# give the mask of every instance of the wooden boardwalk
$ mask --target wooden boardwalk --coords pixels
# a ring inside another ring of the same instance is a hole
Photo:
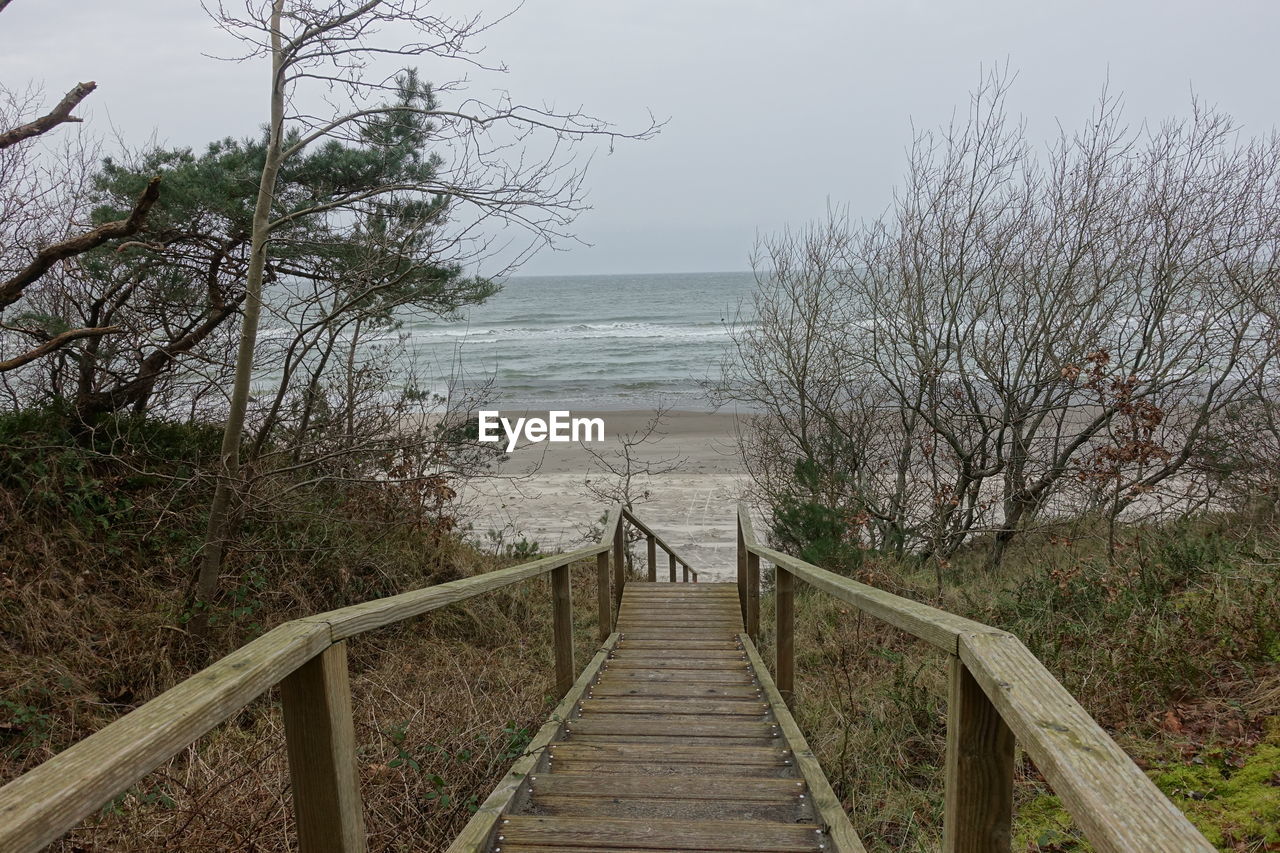
[[[626,584],[615,632],[594,671],[581,678],[569,713],[500,816],[487,849],[507,853],[585,850],[751,851],[823,851],[861,848],[833,845],[830,830],[814,805],[814,788],[796,761],[810,753],[744,634],[735,584],[630,583]],[[835,802],[819,774],[820,801]],[[848,824],[839,808],[834,818]]]
[[[737,584],[700,584],[697,570],[627,508],[613,505],[597,543],[522,564],[302,618],[278,626],[0,789],[0,852],[38,853],[214,727],[278,685],[300,853],[367,853],[367,845],[345,641],[483,594],[531,581],[550,580],[557,708],[450,846],[447,853],[507,853],[809,851],[866,853],[783,700],[794,697],[796,588],[802,583],[933,646],[944,658],[948,676],[943,852],[1010,853],[1016,739],[1098,853],[1214,853],[1211,845],[1015,636],[831,572],[759,543],[745,508],[737,509]],[[575,663],[570,568],[593,563],[596,577],[599,650],[580,672]],[[752,642],[760,636],[761,559],[773,564],[773,679]],[[647,583],[626,579],[628,527],[646,542]],[[659,547],[667,554],[667,583],[657,583]]]

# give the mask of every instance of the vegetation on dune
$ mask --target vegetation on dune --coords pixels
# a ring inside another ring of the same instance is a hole
[[[1189,115],[1141,125],[1126,124],[1119,100],[1104,92],[1088,121],[1041,146],[1005,108],[1012,76],[1001,70],[987,76],[949,125],[917,134],[908,151],[907,173],[885,214],[868,222],[840,215],[760,241],[753,318],[735,327],[716,395],[755,411],[739,447],[774,545],[828,568],[1016,634],[1223,850],[1263,850],[1275,845],[1274,750],[1264,736],[1280,690],[1280,246],[1280,139],[1274,132],[1246,138],[1230,117],[1194,102]],[[944,663],[917,642],[821,594],[806,594],[796,604],[799,713],[858,828],[877,850],[936,850],[940,835],[946,683]],[[1027,850],[1086,850],[1059,803],[1025,759],[1018,768],[1018,845]]]
[[[1280,686],[1280,535],[1274,515],[1225,515],[1125,527],[1118,556],[1109,557],[1104,523],[1095,519],[1065,524],[1028,538],[1009,554],[998,577],[985,570],[983,546],[958,553],[945,591],[939,596],[932,569],[918,561],[868,553],[848,573],[860,580],[1004,629],[1020,636],[1047,667],[1215,844],[1226,851],[1270,849],[1280,817],[1276,701]],[[797,716],[858,829],[873,850],[933,850],[940,843],[946,708],[946,663],[934,649],[820,592],[802,592],[796,606]],[[1016,768],[1016,851],[1083,851],[1089,849],[1030,761],[1022,755]],[[769,642],[773,601],[765,593],[761,632]]]
[[[427,3],[273,0],[260,4],[203,4],[239,59],[262,63],[266,128],[257,137],[221,139],[198,151],[154,146],[111,154],[88,135],[71,134],[75,110],[97,87],[82,83],[50,110],[37,93],[0,86],[0,778],[11,779],[284,620],[497,568],[504,560],[461,543],[450,508],[457,480],[485,473],[495,454],[477,443],[468,413],[487,396],[484,387],[440,393],[450,376],[421,377],[407,358],[401,325],[413,316],[444,316],[495,293],[495,282],[540,248],[567,238],[584,205],[582,141],[647,138],[655,123],[628,134],[581,111],[521,105],[502,92],[466,96],[449,69],[486,67],[473,40],[490,25],[479,16],[445,17]],[[550,687],[550,594],[537,581],[350,643],[370,841],[375,849],[436,849],[462,825],[545,715]],[[61,849],[285,849],[293,831],[277,699],[270,693],[140,782],[56,845]],[[596,618],[584,608],[577,622],[584,651]]]
[[[498,568],[513,559],[482,553],[456,539],[450,515],[399,483],[330,481],[320,489],[300,490],[283,481],[263,504],[245,508],[238,546],[227,554],[226,591],[210,614],[211,639],[198,642],[181,629],[190,611],[190,563],[200,547],[207,510],[207,476],[221,437],[216,426],[172,424],[125,417],[104,420],[92,431],[73,431],[66,411],[46,410],[0,416],[0,781],[7,781],[160,693],[216,657],[290,618]],[[533,581],[352,641],[351,660],[360,766],[372,849],[438,849],[459,830],[552,708],[551,601],[546,581]],[[279,850],[292,819],[277,695],[272,692],[111,802],[54,849]],[[594,561],[574,571],[578,660],[587,660],[596,632]]]

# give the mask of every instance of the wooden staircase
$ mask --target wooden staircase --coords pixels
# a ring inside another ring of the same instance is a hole
[[[630,583],[626,585],[615,633],[605,644],[606,654],[574,698],[571,711],[519,785],[511,792],[483,849],[504,853],[597,850],[739,851],[820,851],[861,847],[835,847],[827,820],[837,821],[836,834],[857,844],[842,811],[829,809],[825,819],[815,807],[815,786],[827,805],[836,802],[820,773],[811,783],[795,759],[808,748],[764,670],[758,669],[744,632],[734,584]],[[454,849],[474,849],[464,836]]]
[[[493,591],[538,579],[550,581],[557,707],[449,848],[449,853],[580,853],[584,851],[828,851],[863,853],[863,847],[787,707],[795,695],[795,615],[801,581],[812,594],[828,594],[933,646],[946,663],[948,680],[943,851],[947,853],[1010,853],[1016,742],[1035,765],[1098,853],[1213,853],[1214,849],[1020,641],[1008,633],[838,575],[758,542],[744,507],[737,511],[737,584],[700,583],[697,570],[624,506],[613,506],[597,543],[520,565],[297,619],[277,627],[0,788],[0,852],[37,853],[202,735],[278,685],[300,853],[367,853],[345,641]],[[570,570],[594,562],[599,650],[580,672],[575,663]],[[761,559],[773,565],[773,677],[752,642],[760,636]],[[648,583],[627,579],[627,527],[645,545]],[[658,548],[667,554],[667,583],[658,583]]]

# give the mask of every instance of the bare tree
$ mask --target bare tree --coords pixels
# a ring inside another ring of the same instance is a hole
[[[825,471],[824,481],[885,544],[901,534],[912,551],[935,557],[940,569],[959,547],[981,533],[989,535],[988,563],[995,567],[1014,538],[1039,520],[1098,510],[1112,519],[1157,497],[1187,499],[1193,460],[1220,414],[1244,397],[1277,354],[1258,300],[1280,284],[1278,238],[1280,146],[1274,136],[1239,142],[1229,118],[1195,104],[1190,118],[1134,129],[1124,126],[1116,100],[1104,94],[1084,131],[1063,135],[1041,157],[1004,110],[1010,76],[996,72],[976,91],[968,115],[936,132],[919,134],[911,149],[907,178],[890,211],[878,221],[853,225],[835,216],[826,226],[772,240],[766,247],[757,325],[740,330],[722,391],[764,409],[765,454],[785,447],[781,458],[756,457],[789,489],[786,467],[804,461]],[[1083,480],[1106,481],[1105,498],[1076,488]]]
[[[124,217],[85,228],[77,221],[85,212],[74,194],[64,187],[78,185],[87,168],[86,158],[69,155],[60,159],[34,147],[41,137],[62,126],[83,121],[72,113],[97,87],[92,81],[75,85],[52,109],[33,118],[28,116],[36,100],[0,88],[0,314],[13,307],[37,284],[81,256],[115,240],[136,235],[159,196],[159,178],[149,181]],[[24,311],[19,317],[0,321],[0,330],[27,343],[0,355],[0,373],[13,371],[75,342],[96,339],[120,330],[109,323],[64,327],[38,312]]]
[[[196,587],[196,632],[203,630],[205,608],[216,589],[229,527],[231,501],[238,479],[263,298],[263,284],[274,232],[293,222],[321,219],[334,220],[417,199],[427,225],[449,222],[456,232],[484,244],[485,229],[497,223],[519,226],[530,236],[526,250],[516,253],[517,260],[562,235],[581,208],[582,171],[565,148],[585,136],[641,138],[657,130],[653,125],[635,134],[623,134],[580,112],[563,113],[518,104],[502,96],[493,105],[462,97],[456,106],[441,106],[438,95],[457,91],[457,85],[431,86],[420,82],[412,69],[400,75],[384,73],[384,64],[429,58],[479,64],[470,41],[485,28],[478,18],[452,20],[434,14],[422,0],[272,0],[267,6],[249,1],[238,11],[222,1],[205,7],[215,22],[243,45],[242,60],[266,58],[271,63],[268,138],[253,221],[240,337],[220,465]],[[277,178],[284,165],[314,148],[357,144],[395,149],[405,134],[421,134],[438,152],[405,179],[392,182],[341,186],[324,198],[278,210]]]
[[[585,482],[588,491],[603,503],[620,502],[629,509],[650,497],[649,483],[652,479],[680,470],[688,459],[679,453],[654,453],[655,449],[665,436],[661,426],[670,412],[670,406],[659,406],[646,422],[633,431],[620,435],[612,447],[599,448],[584,440],[582,446],[592,458],[591,469]]]

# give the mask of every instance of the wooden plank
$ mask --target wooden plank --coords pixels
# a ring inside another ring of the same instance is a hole
[[[731,799],[717,801],[702,799],[684,799],[664,797],[555,796],[539,796],[535,794],[522,814],[562,817],[620,818],[701,821],[749,820],[814,825],[807,801],[796,795],[776,798],[766,802]],[[764,777],[758,781],[786,781]],[[657,778],[651,775],[638,778]]]
[[[656,732],[669,735],[675,728],[676,733],[718,736],[723,732],[731,730],[742,730],[744,737],[771,733],[779,728],[771,719],[762,719],[753,721],[704,715],[699,713],[668,710],[659,712],[628,714],[586,714],[571,717],[566,723],[566,731],[583,732],[603,727],[618,731],[634,730],[639,736]]]
[[[759,778],[789,778],[794,782],[792,758],[788,750],[775,748],[768,745],[754,745],[717,739],[710,745],[648,739],[642,742],[624,740],[616,742],[585,740],[555,743],[551,746],[548,767],[555,772],[577,772],[601,775],[644,774],[669,776],[690,774],[747,776]]]
[[[623,774],[665,776],[670,776],[702,768],[686,763],[671,762],[657,756],[654,758],[623,763],[599,759],[567,759],[554,763],[557,770],[603,776]],[[791,766],[775,765],[742,765],[718,769],[732,771],[735,775],[759,778],[793,778]],[[612,742],[606,740],[596,741],[586,741],[582,745],[611,746],[627,745],[628,741]],[[717,751],[724,748],[723,741],[701,747]],[[647,745],[666,747],[677,745],[669,742],[661,743],[649,741]],[[687,747],[693,744],[680,744]]]
[[[598,541],[599,546],[611,546],[614,541],[616,533],[621,524],[622,516],[622,506],[620,502],[616,502],[611,506],[607,515],[603,526],[602,533]]]
[[[759,688],[750,685],[740,686],[694,682],[687,683],[677,682],[631,682],[625,683],[601,681],[591,688],[589,695],[602,698],[626,696],[679,698],[686,697],[717,698],[754,698],[761,695]]]
[[[737,615],[737,608],[732,603],[712,599],[691,601],[684,599],[639,598],[629,598],[624,603],[629,612],[669,614],[710,614],[720,617],[733,617]]]
[[[632,586],[637,593],[655,593],[691,596],[731,595],[735,592],[732,582],[716,582],[694,585],[672,585],[668,583],[646,582],[637,582]]]
[[[667,737],[677,735],[681,737],[752,738],[773,738],[778,736],[778,731],[770,722],[746,723],[735,719],[707,718],[696,715],[667,714],[663,715],[619,715],[610,714],[574,718],[566,723],[566,732],[572,737],[579,735],[620,735],[632,737]]]
[[[751,684],[754,676],[748,671],[736,672],[726,672],[715,670],[663,670],[659,671],[645,670],[632,670],[613,668],[601,677],[601,683],[608,681],[623,683],[630,681],[678,681],[711,684]]]
[[[554,772],[540,775],[530,784],[534,795],[634,798],[693,799],[697,800],[765,802],[795,797],[808,791],[805,783],[798,780],[768,779],[720,775],[688,774],[661,779],[646,775],[630,776],[620,774],[601,779],[589,774]]]
[[[962,633],[959,640],[960,657],[1095,849],[1103,853],[1137,853],[1141,851],[1168,850],[1183,853],[1209,853],[1214,849],[1179,810],[1159,790],[1015,636],[987,629],[979,633]]]
[[[753,552],[788,571],[798,578],[945,651],[955,654],[960,633],[990,630],[987,626],[915,601],[901,597],[835,574],[780,552],[757,545],[752,548]]]
[[[304,853],[363,853],[366,849],[365,827],[361,803],[345,641],[333,645],[288,675],[279,683],[299,852]]]
[[[745,659],[743,652],[735,647],[724,649],[709,649],[705,648],[691,649],[683,648],[669,649],[637,648],[621,647],[613,651],[612,660],[632,659],[649,660],[692,658],[707,660],[713,659],[717,660],[740,661]]]
[[[40,850],[183,748],[235,713],[330,645],[330,629],[325,623],[299,619],[277,627],[2,787],[0,791],[0,850],[15,853]]]
[[[616,605],[620,610],[623,599],[626,582],[626,553],[625,532],[620,508],[619,522],[615,525],[612,554],[614,585],[614,593]]]
[[[697,609],[676,603],[640,606],[626,603],[620,612],[620,618],[631,620],[688,621],[702,619],[738,625],[742,624],[735,609],[723,608],[701,608]]]
[[[600,743],[644,743],[664,745],[691,745],[717,747],[730,745],[751,746],[770,746],[778,742],[777,737],[761,737],[757,736],[735,737],[728,734],[702,735],[690,735],[673,732],[648,734],[623,733],[603,731],[593,732],[573,736],[585,742]]]
[[[673,595],[653,594],[627,595],[623,603],[647,608],[688,607],[692,608],[697,607],[732,608],[737,610],[727,596],[719,594],[704,596],[692,596],[685,594]]]
[[[611,818],[568,818],[525,816],[512,816],[502,825],[499,839],[508,845],[527,845],[552,844],[571,849],[609,850],[628,847],[645,850],[678,850],[691,847],[699,849],[745,853],[756,851],[818,851],[825,837],[822,831],[811,826],[759,821],[681,821]]]
[[[580,705],[582,713],[592,715],[600,713],[625,714],[661,714],[668,711],[681,714],[728,715],[745,718],[760,718],[768,712],[769,706],[752,697],[734,700],[722,699],[697,699],[693,698],[679,699],[647,700],[632,698],[601,698],[583,699]]]
[[[733,592],[734,586],[731,581],[724,581],[720,582],[710,582],[697,587],[672,586],[665,583],[640,583],[637,588],[644,589],[650,589],[669,590],[673,589],[682,590],[686,590],[695,592],[722,591]]]
[[[1013,795],[1014,735],[958,657],[950,656],[949,679],[943,853],[1008,853],[1011,849],[1011,831]]]
[[[640,616],[667,616],[675,614],[682,616],[711,616],[722,618],[738,619],[736,608],[726,604],[704,603],[681,603],[647,604],[629,600],[622,609],[622,613]]]
[[[712,622],[716,627],[730,625],[742,628],[736,612],[714,611],[704,612],[686,611],[677,606],[669,606],[652,610],[642,611],[624,608],[619,617],[619,623],[653,623],[663,625],[675,624],[677,625],[695,622]]]
[[[551,572],[552,601],[553,609],[553,642],[556,672],[556,697],[563,697],[574,684],[576,669],[574,662],[574,648],[571,591],[571,582],[568,565],[555,567]]]
[[[634,657],[615,657],[610,660],[606,670],[720,670],[726,672],[746,670],[746,662],[740,659],[735,662],[715,658],[677,657],[659,657],[647,653],[646,656]]]
[[[620,628],[620,633],[625,637],[640,639],[668,638],[673,640],[700,639],[721,639],[735,635],[741,629],[736,625],[731,628],[680,628],[680,626],[671,626],[671,628],[655,628],[649,625],[641,625],[640,628]]]
[[[627,612],[664,614],[673,610],[680,613],[705,614],[734,617],[738,615],[736,607],[732,603],[712,600],[666,600],[654,601],[639,597],[628,596],[623,608]]]
[[[750,546],[756,542],[753,526],[750,514],[745,505],[740,503],[738,507],[738,516],[739,540],[742,552],[739,563],[741,607],[743,624],[748,635],[758,642],[759,634],[759,599],[760,585],[759,570],[759,557],[751,551]]]
[[[783,553],[763,546],[755,538],[749,514],[744,504],[738,504],[739,551],[747,550],[790,572],[796,577],[820,589],[951,653],[956,654],[959,634],[966,631],[983,630],[986,626],[843,577]],[[744,619],[747,624],[745,579],[746,563],[745,554],[739,553],[739,578]]]
[[[610,582],[609,551],[603,551],[597,555],[597,608],[598,632],[601,642],[612,633],[613,611]]]
[[[748,613],[745,626],[748,635],[754,640],[759,640],[760,594],[760,559],[758,555],[749,551],[747,557],[747,595]]]
[[[756,546],[754,551],[776,566],[781,566],[801,580],[899,628],[947,652],[955,654],[960,635],[968,631],[989,630],[986,625],[922,604],[849,579],[772,549]]]
[[[740,506],[738,516],[737,526],[736,561],[736,578],[739,607],[743,626],[747,625],[749,621],[747,590],[747,541],[744,534],[743,523],[744,513]]]
[[[739,650],[736,639],[708,640],[686,640],[682,642],[681,650],[687,651],[708,650]],[[670,645],[665,640],[645,639],[624,639],[618,646],[619,650],[626,649],[630,650],[647,649],[669,649]]]
[[[658,584],[638,581],[631,584],[633,594],[639,597],[667,597],[694,600],[708,600],[719,601],[732,596],[734,590],[726,584],[712,583],[693,585],[678,584],[674,585],[668,583]]]
[[[711,628],[725,630],[735,634],[741,627],[736,620],[709,618],[685,618],[678,614],[674,614],[664,619],[658,617],[638,618],[624,618],[619,620],[620,624],[627,630],[678,628]]]
[[[501,848],[501,853],[581,853],[582,847],[565,847],[554,845],[550,846],[539,844],[535,846],[513,845],[508,842]],[[721,853],[719,851],[682,846],[669,849],[669,853]],[[608,849],[610,853],[652,853],[652,849],[613,847]]]
[[[712,766],[723,765],[733,767],[759,766],[786,767],[793,766],[793,757],[788,747],[727,746],[718,748],[688,745],[622,744],[596,744],[567,741],[554,743],[549,746],[549,752],[553,760],[596,760],[619,763],[660,760],[675,763]],[[727,775],[722,771],[716,771],[721,775]]]
[[[776,682],[780,695],[788,708],[794,707],[794,579],[789,572],[781,568],[775,568],[775,620],[776,624],[775,661]]]
[[[667,596],[694,599],[717,599],[731,597],[734,592],[732,585],[725,583],[709,583],[694,585],[672,585],[667,583],[643,582],[638,581],[631,584],[631,589],[634,595],[641,596]]]
[[[640,589],[677,590],[706,593],[710,592],[725,591],[734,592],[734,584],[730,581],[717,581],[695,586],[672,585],[665,583],[645,583],[641,585]]]
[[[830,849],[836,853],[866,853],[865,849],[851,825],[838,797],[834,793],[820,765],[778,691],[755,647],[743,633],[742,641],[765,696],[772,706],[777,725],[796,763],[796,767],[809,787],[811,803],[828,833]]]
[[[703,607],[724,607],[733,603],[733,589],[721,589],[721,584],[663,584],[666,589],[646,589],[632,590],[632,602],[657,601],[664,598],[677,598],[692,605]]]
[[[568,718],[578,701],[595,678],[619,636],[615,634],[609,638],[584,669],[570,690],[551,713],[548,721],[542,726],[516,761],[447,849],[447,853],[469,853],[485,849],[502,814],[516,802],[529,775],[548,754],[553,742],[562,732],[564,720]]]
[[[322,621],[331,626],[334,642],[357,634],[417,616],[432,610],[544,574],[578,561],[593,558],[602,550],[602,546],[592,546],[509,568],[494,571],[331,611],[310,618],[315,621]]]

